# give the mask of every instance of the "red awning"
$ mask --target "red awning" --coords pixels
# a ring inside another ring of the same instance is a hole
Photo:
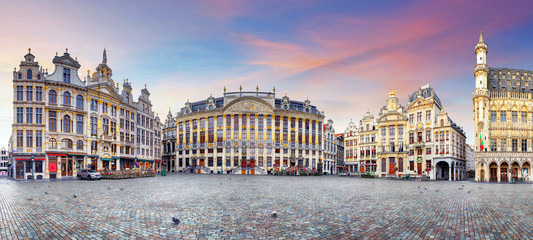
[[[65,157],[68,155],[66,154],[48,154],[46,155],[53,156],[61,156]]]
[[[364,164],[367,165],[376,166],[378,164]]]
[[[161,160],[155,160],[155,162],[161,162]]]
[[[32,159],[29,157],[15,157],[14,160],[17,161],[29,161]],[[34,158],[35,161],[45,161],[45,158]]]

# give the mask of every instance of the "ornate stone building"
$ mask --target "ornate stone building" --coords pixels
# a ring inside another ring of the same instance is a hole
[[[166,171],[171,172],[175,172],[176,160],[175,162],[176,156],[176,130],[177,132],[176,125],[176,121],[169,108],[169,112],[166,119],[162,129],[163,133],[162,147],[163,151],[162,158],[162,166]]]
[[[359,153],[358,147],[359,137],[359,130],[362,126],[357,126],[351,120],[344,132],[344,152],[345,150],[344,159],[344,164],[348,172],[352,173],[359,172],[359,163],[358,159]]]
[[[359,160],[360,172],[368,171],[375,172],[377,177],[394,176],[403,176],[407,174],[414,176],[425,176],[431,179],[461,180],[465,178],[466,172],[465,135],[461,127],[457,126],[442,109],[441,101],[428,84],[421,87],[408,97],[409,101],[406,107],[400,105],[395,91],[391,91],[386,105],[382,107],[376,121],[368,111],[358,126],[350,122],[345,132],[346,163]],[[351,153],[355,148],[357,153]]]
[[[407,147],[408,159],[407,173],[422,175],[428,175],[430,179],[445,180],[464,180],[466,177],[466,155],[465,146],[466,137],[462,128],[452,121],[448,115],[443,109],[442,103],[434,90],[429,84],[419,88],[417,91],[410,95],[406,110],[408,118],[407,130],[406,134],[408,143]]]
[[[476,172],[474,180],[488,182],[509,182],[516,180],[532,181],[533,159],[532,147],[533,141],[533,84],[532,80],[533,71],[507,68],[489,68],[487,62],[488,46],[484,41],[482,31],[475,47],[475,51],[477,64],[474,69],[476,87],[473,92],[473,101],[475,136],[475,164]]]
[[[271,92],[259,92],[257,87],[256,92],[243,92],[241,87],[240,92],[224,92],[223,97],[216,98],[211,96],[204,100],[193,102],[187,101],[176,117],[177,133],[176,165],[175,169],[179,171],[202,173],[264,174],[275,169],[297,168],[311,170],[320,168],[324,157],[322,149],[324,115],[315,106],[311,105],[309,100],[301,101],[290,100],[287,96],[280,98],[275,98],[275,89]]]
[[[328,124],[324,124],[324,131],[323,144],[322,149],[324,154],[323,161],[323,172],[329,174],[336,174],[337,170],[337,150],[336,143],[335,130],[333,127],[333,120],[329,119],[327,123]]]
[[[38,178],[63,178],[76,177],[79,169],[89,168],[96,170],[121,170],[133,168],[154,169],[154,162],[160,161],[160,127],[159,119],[152,110],[152,105],[149,98],[150,94],[146,88],[141,90],[141,95],[135,102],[131,93],[132,88],[128,81],[124,81],[122,92],[119,93],[119,85],[112,79],[113,71],[107,64],[106,50],[104,50],[102,63],[98,65],[92,74],[88,73],[84,80],[79,79],[78,72],[81,66],[67,51],[61,56],[56,55],[53,60],[56,69],[50,74],[40,66],[31,52],[25,55],[18,70],[13,70],[14,116],[10,151],[15,162],[15,179]]]
[[[404,163],[406,156],[406,146],[405,132],[407,120],[404,107],[400,105],[395,91],[391,90],[387,101],[387,105],[383,106],[377,118],[377,128],[379,129],[378,138],[378,150],[377,155],[378,160],[377,169],[378,174],[383,177],[387,175],[401,175],[407,172],[407,169]]]

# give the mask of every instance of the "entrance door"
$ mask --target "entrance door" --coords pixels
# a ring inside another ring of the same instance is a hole
[[[24,164],[22,162],[18,162],[16,165],[16,179],[24,179]]]
[[[67,174],[68,176],[72,176],[73,174],[73,159],[71,158],[70,157],[67,161]]]
[[[255,168],[254,170],[255,166],[255,161],[256,160],[252,159],[250,161],[250,166],[251,170],[250,174],[253,175],[255,174]]]
[[[417,163],[417,173],[418,175],[422,174],[422,163]]]
[[[66,163],[66,159],[62,158],[61,161],[61,176],[66,176],[67,172],[66,166],[67,167]]]
[[[508,172],[507,168],[501,168],[501,180],[502,182],[506,182],[508,181],[507,170]]]
[[[204,158],[200,159],[200,164],[199,165],[200,167],[204,166],[204,159],[202,159]],[[197,173],[201,173],[201,168],[197,170]]]
[[[246,159],[242,159],[241,162],[241,170],[242,168],[241,173],[242,174],[246,174],[247,163]]]
[[[393,163],[392,161],[389,165],[389,174],[394,175],[395,173],[395,169],[394,171],[395,165],[394,161]]]

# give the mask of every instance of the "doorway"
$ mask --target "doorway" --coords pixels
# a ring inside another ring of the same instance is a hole
[[[16,179],[24,179],[24,164],[22,162],[18,162],[16,165]]]

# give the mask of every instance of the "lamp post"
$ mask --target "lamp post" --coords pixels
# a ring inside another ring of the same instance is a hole
[[[34,157],[32,154],[31,158],[32,168],[32,181],[35,180],[35,164]]]

